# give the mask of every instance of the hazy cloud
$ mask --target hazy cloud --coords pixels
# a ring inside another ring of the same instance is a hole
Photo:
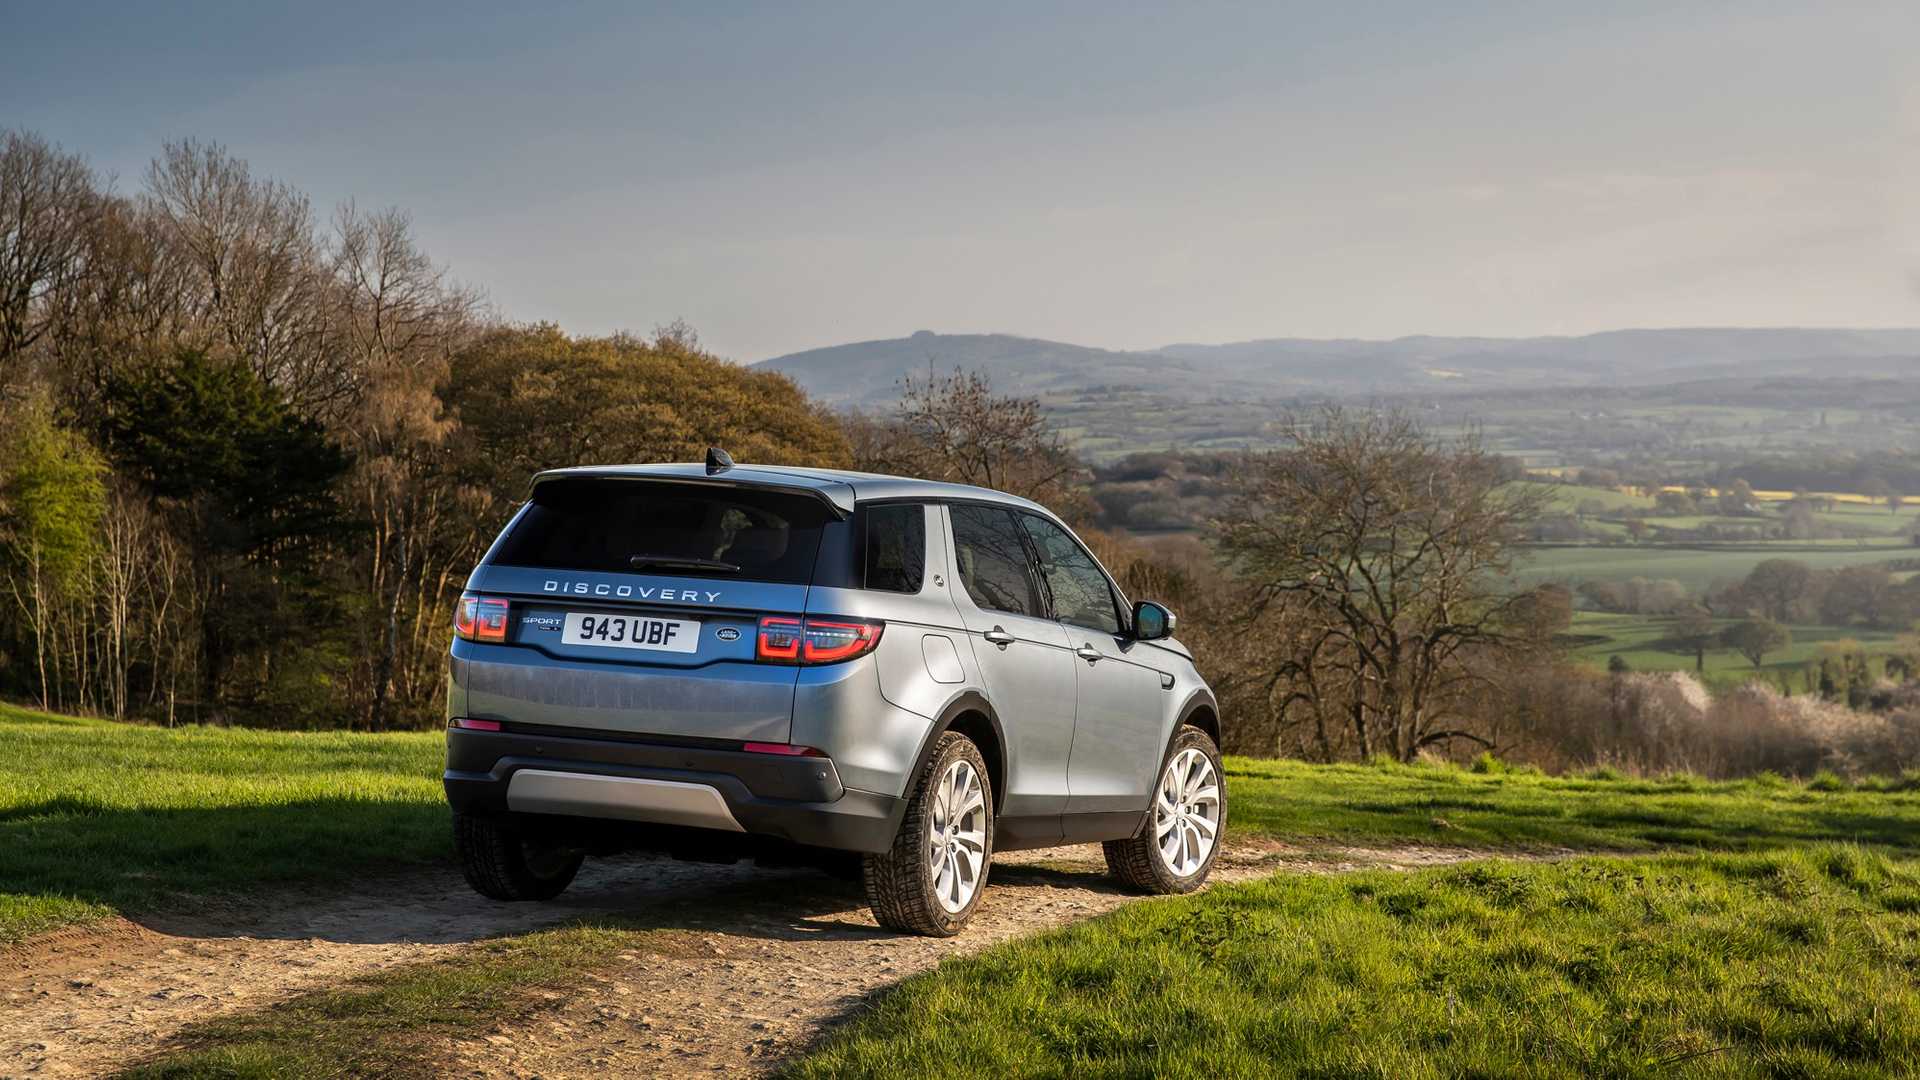
[[[1911,48],[1920,19],[1912,3],[1813,6],[1797,11],[1746,5],[1605,5],[1595,10],[1517,4],[1215,7],[1119,12],[1109,6],[635,8],[606,2],[539,10],[504,4],[398,16],[378,5],[315,10],[242,4],[104,14],[77,3],[22,11],[0,51],[0,94],[8,115],[132,178],[164,137],[214,137],[319,200],[406,205],[436,256],[488,290],[506,314],[597,331],[688,318],[710,344],[741,359],[917,329],[1006,330],[1116,347],[1285,335],[1382,337],[1413,333],[1563,333],[1630,325],[1920,324],[1920,109]]]

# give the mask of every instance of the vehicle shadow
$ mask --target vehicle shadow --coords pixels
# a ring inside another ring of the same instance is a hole
[[[486,900],[469,889],[453,862],[447,809],[425,803],[315,800],[272,806],[131,810],[66,798],[19,806],[0,812],[0,894],[68,898],[112,907],[146,930],[172,937],[323,941],[359,944],[470,942],[585,921],[643,929],[684,930],[784,940],[892,936],[872,926],[859,883],[812,869],[690,863],[644,854],[589,860],[573,886],[553,902],[517,904]],[[1107,888],[1094,863],[1083,874],[1049,863],[1023,863],[1019,853],[993,867],[991,883],[1035,887]]]
[[[777,941],[863,940],[898,936],[872,924],[861,884],[817,869],[789,867],[761,868],[749,862],[727,865],[681,862],[662,856],[635,854],[590,861],[572,887],[555,900],[538,903],[501,903],[477,896],[450,866],[393,876],[358,889],[267,900],[267,908],[253,902],[227,902],[220,911],[157,911],[136,917],[141,926],[174,936],[275,938],[361,944],[415,943],[452,944],[520,934],[554,926],[588,924],[634,930],[678,931]],[[987,902],[993,901],[993,887],[1055,888],[1120,893],[1094,866],[1083,872],[1010,862],[993,868]]]

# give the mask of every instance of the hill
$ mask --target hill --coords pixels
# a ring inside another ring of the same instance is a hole
[[[1069,393],[1117,383],[1161,388],[1169,381],[1157,368],[1174,362],[1188,378],[1204,375],[1205,365],[1184,363],[1164,353],[1116,351],[1004,334],[939,334],[922,330],[906,338],[859,342],[804,351],[767,360],[755,365],[788,374],[813,396],[835,403],[860,404],[891,400],[905,376],[961,368],[989,373],[997,388],[1028,394]]]
[[[1223,344],[1178,343],[1140,351],[1119,351],[1003,334],[938,334],[924,330],[907,337],[825,347],[768,359],[760,365],[790,375],[811,393],[835,404],[864,404],[890,400],[909,373],[964,368],[983,370],[1002,390],[1051,397],[1079,397],[1095,391],[1124,388],[1174,400],[1228,400],[1326,394],[1390,394],[1646,385],[1733,378],[1910,376],[1920,369],[1920,329],[1695,328],[1619,330],[1574,337],[1476,338],[1417,336],[1386,341],[1283,338]]]

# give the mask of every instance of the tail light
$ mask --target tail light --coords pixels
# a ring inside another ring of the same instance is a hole
[[[502,599],[484,598],[464,593],[458,602],[454,626],[455,636],[477,642],[505,642],[507,634],[509,602]]]
[[[765,617],[760,620],[756,654],[757,659],[768,662],[796,664],[827,664],[847,661],[869,653],[879,644],[884,624],[866,620],[778,617]]]

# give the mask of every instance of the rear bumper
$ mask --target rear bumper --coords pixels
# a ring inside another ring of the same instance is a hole
[[[458,812],[484,814],[514,811],[704,827],[716,832],[743,832],[821,848],[876,853],[889,849],[905,810],[903,800],[843,786],[830,758],[788,757],[729,749],[525,731],[488,732],[449,728],[444,783],[449,802]],[[516,788],[515,777],[527,773]]]

